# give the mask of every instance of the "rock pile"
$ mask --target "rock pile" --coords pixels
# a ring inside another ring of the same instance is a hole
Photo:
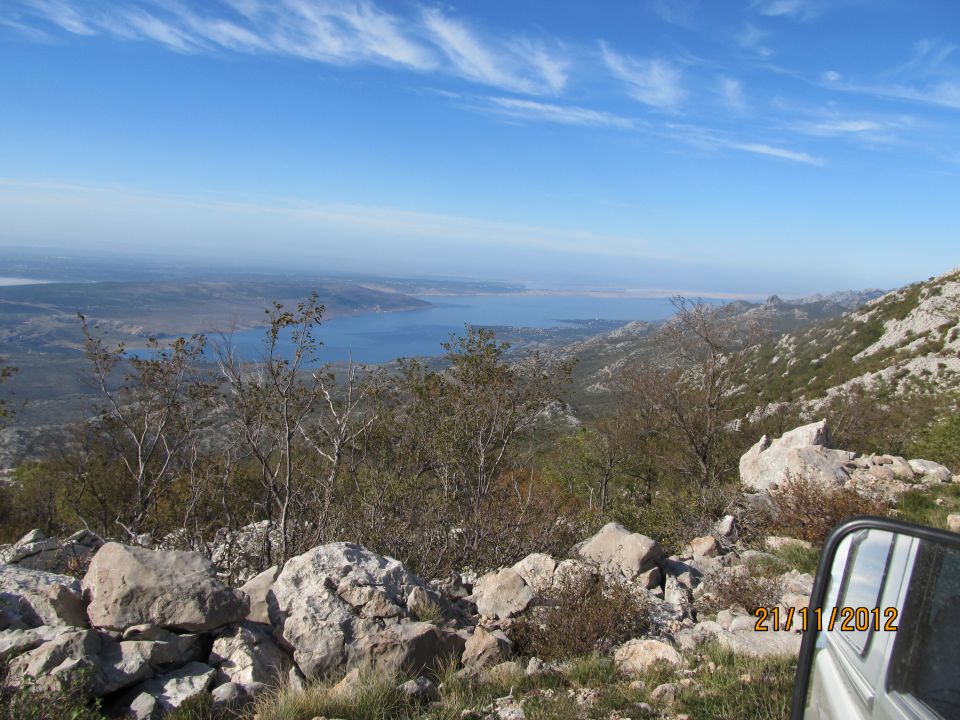
[[[812,481],[826,488],[846,487],[878,500],[889,500],[916,485],[956,481],[960,482],[960,477],[954,477],[949,469],[935,462],[919,459],[908,460],[894,455],[861,455],[855,452],[831,448],[830,434],[825,420],[793,429],[774,441],[764,435],[740,460],[740,475],[745,488],[752,492],[763,493],[775,490],[790,478],[801,478]]]
[[[628,673],[658,659],[677,663],[679,650],[716,637],[739,653],[796,652],[792,641],[775,644],[738,621],[743,609],[731,608],[729,622],[696,622],[695,600],[704,579],[738,568],[736,554],[725,551],[725,536],[699,538],[684,557],[666,557],[657,542],[612,523],[574,548],[566,560],[538,553],[467,583],[463,577],[440,583],[426,583],[395,560],[345,542],[320,546],[258,575],[236,590],[219,581],[214,564],[197,553],[139,548],[108,542],[93,553],[83,580],[13,564],[0,565],[0,659],[8,663],[10,686],[26,675],[41,679],[38,688],[53,688],[69,677],[82,677],[88,694],[102,698],[107,711],[142,719],[158,717],[193,697],[210,692],[215,703],[239,706],[267,688],[312,677],[356,679],[356,670],[366,667],[382,674],[409,673],[415,678],[404,691],[428,701],[437,691],[431,680],[443,663],[454,662],[470,673],[489,668],[504,672],[548,672],[549,668],[534,658],[527,670],[511,660],[510,624],[535,608],[545,594],[578,577],[604,574],[648,596],[656,608],[655,638],[638,638],[616,650],[617,663]],[[719,528],[732,534],[729,518]]]

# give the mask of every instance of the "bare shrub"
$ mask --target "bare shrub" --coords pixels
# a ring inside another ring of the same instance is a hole
[[[851,489],[845,488],[830,489],[810,479],[801,477],[791,477],[771,494],[775,520],[779,533],[802,539],[820,546],[835,526],[847,518],[862,515],[885,515],[888,508],[878,501],[864,496]]]
[[[711,614],[739,605],[752,615],[758,608],[769,608],[777,605],[783,592],[782,584],[778,579],[752,576],[746,573],[720,573],[705,580],[706,591],[698,603],[698,611]]]
[[[536,656],[549,660],[555,660],[598,653],[609,653],[616,645],[649,631],[651,620],[649,601],[625,584],[604,579],[600,576],[588,576],[576,579],[546,594],[542,600],[542,605],[513,625],[509,632],[518,652]]]

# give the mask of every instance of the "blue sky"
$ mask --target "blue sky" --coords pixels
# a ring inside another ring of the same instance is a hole
[[[422,275],[459,275],[555,284],[756,293],[796,293],[873,285],[891,287],[960,265],[960,3],[904,0],[663,0],[579,3],[490,0],[476,3],[342,2],[335,0],[140,0],[3,0],[0,11],[0,242],[153,253],[199,259],[225,255],[264,265]]]

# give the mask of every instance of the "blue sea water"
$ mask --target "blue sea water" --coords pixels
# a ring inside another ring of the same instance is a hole
[[[484,327],[501,326],[536,328],[556,328],[573,326],[577,320],[659,320],[673,315],[673,308],[668,299],[559,295],[477,295],[473,296],[434,296],[422,297],[433,306],[422,310],[362,314],[332,318],[324,322],[316,331],[316,337],[324,343],[318,354],[321,362],[345,361],[352,356],[355,362],[372,364],[385,362],[401,357],[435,356],[444,353],[440,343],[447,341],[451,333],[463,334],[465,324]],[[234,333],[231,340],[236,353],[243,359],[256,360],[263,355],[265,333],[262,328]]]

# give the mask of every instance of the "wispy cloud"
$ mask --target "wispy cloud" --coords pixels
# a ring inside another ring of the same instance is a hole
[[[520,99],[501,97],[493,97],[485,99],[491,104],[486,109],[513,119],[555,123],[569,125],[607,127],[630,129],[636,124],[630,119],[614,114],[581,107],[560,105]]]
[[[796,151],[761,143],[740,143],[732,142],[726,146],[733,149],[806,164],[818,166],[823,164],[822,160],[803,152]]]
[[[768,43],[770,36],[769,32],[760,28],[753,23],[747,22],[734,34],[734,40],[740,47],[763,57],[769,57],[773,54],[773,50],[769,47]]]
[[[747,105],[744,96],[742,81],[722,75],[717,82],[717,92],[727,107],[737,113],[744,114],[747,110]]]
[[[562,60],[552,57],[546,50],[527,41],[503,44],[499,47],[486,44],[462,22],[433,9],[423,12],[425,28],[459,74],[478,83],[531,94],[556,93],[562,91],[566,83],[566,63]]]
[[[957,46],[938,38],[924,38],[914,44],[910,58],[886,73],[881,83],[844,83],[838,73],[823,78],[832,86],[839,89],[863,92],[885,97],[915,101],[960,110],[960,68],[950,60],[957,50]]]
[[[508,38],[478,31],[437,9],[417,9],[407,18],[386,11],[371,0],[223,0],[194,4],[173,0],[128,0],[114,3],[98,0],[13,0],[13,4],[0,11],[0,22],[26,33],[43,33],[45,24],[78,35],[107,35],[126,41],[154,42],[178,53],[221,51],[274,54],[339,65],[371,63],[404,67],[421,72],[441,72],[500,89],[536,95],[561,93],[566,86],[570,62],[560,51],[528,37]]]
[[[648,10],[665,22],[687,29],[695,29],[698,25],[698,13],[700,9],[699,0],[648,0],[647,5]]]
[[[676,110],[685,98],[685,92],[682,86],[682,74],[681,70],[663,58],[639,59],[617,53],[603,43],[601,47],[604,60],[610,71],[626,84],[631,97],[649,106],[666,110]]]
[[[752,6],[754,10],[763,15],[771,17],[788,17],[796,19],[808,19],[816,14],[814,4],[808,0],[755,0]]]

